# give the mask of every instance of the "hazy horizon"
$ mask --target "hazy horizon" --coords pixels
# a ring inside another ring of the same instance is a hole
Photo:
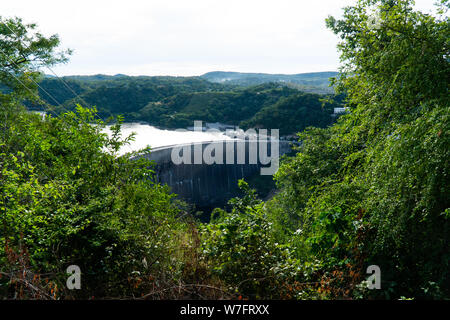
[[[95,76],[99,75],[110,76],[118,76],[120,75],[132,77],[159,77],[157,76],[166,77],[164,76],[173,77],[197,77],[202,76],[209,73],[218,72],[233,73],[252,74],[256,74],[279,75],[285,75],[290,76],[306,74],[323,73],[334,72],[338,72],[338,70],[328,70],[313,72],[288,73],[278,73],[256,72],[243,72],[239,71],[217,70],[211,70],[213,71],[208,71],[204,73],[196,75],[181,75],[159,74],[151,75],[141,74],[133,75],[121,73],[104,73],[82,74],[72,74],[62,75],[63,77],[84,76]],[[45,73],[45,75],[51,77],[55,77],[52,73]]]

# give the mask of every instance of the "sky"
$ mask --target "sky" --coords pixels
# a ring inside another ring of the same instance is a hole
[[[74,1],[48,0],[0,0],[0,16],[5,17],[19,16],[27,23],[37,23],[40,31],[45,35],[58,34],[61,40],[61,48],[69,48],[74,50],[69,63],[51,68],[58,76],[71,75],[106,74],[196,76],[211,71],[232,71],[294,74],[307,72],[338,71],[339,57],[336,47],[339,38],[324,26],[327,15],[340,16],[342,7],[353,4],[355,0],[149,0],[78,0]],[[435,0],[416,0],[416,8],[429,13]]]

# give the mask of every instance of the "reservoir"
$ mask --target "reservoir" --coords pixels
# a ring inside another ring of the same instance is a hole
[[[119,153],[124,154],[128,152],[135,151],[145,148],[148,146],[154,148],[173,145],[197,142],[214,141],[225,140],[232,139],[223,132],[207,132],[189,131],[185,130],[183,131],[160,129],[147,124],[137,123],[124,123],[121,130],[123,138],[133,133],[136,133],[135,138],[129,145],[122,147]],[[107,126],[103,132],[110,134],[109,126]]]

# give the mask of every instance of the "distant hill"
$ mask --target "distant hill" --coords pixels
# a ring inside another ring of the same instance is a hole
[[[334,107],[341,107],[341,100],[327,103],[323,99],[335,97],[329,94],[317,94],[327,92],[328,77],[337,73],[324,73],[293,75],[277,75],[213,72],[200,77],[138,76],[115,75],[67,76],[60,79],[53,77],[44,77],[40,83],[39,94],[45,101],[53,106],[56,113],[74,109],[77,102],[89,106],[96,106],[100,116],[105,119],[112,115],[124,115],[126,121],[144,121],[154,125],[171,128],[184,128],[192,125],[194,120],[201,120],[209,122],[219,122],[237,125],[243,128],[279,128],[281,133],[285,135],[301,131],[308,125],[325,127],[333,120],[330,116]],[[40,110],[40,106],[29,104],[29,109]],[[251,80],[261,84],[250,85]],[[234,83],[229,80],[220,81],[220,79],[234,79]],[[66,83],[71,89],[67,88]]]
[[[108,116],[112,114],[134,112],[138,111],[148,103],[157,101],[177,94],[189,92],[202,92],[231,90],[235,86],[224,85],[207,81],[198,77],[140,76],[136,76],[116,75],[112,76],[106,75],[93,75],[89,76],[68,76],[58,79],[55,77],[44,77],[40,84],[39,95],[48,103],[54,105],[58,102],[63,105],[66,109],[71,109],[75,104],[84,101],[93,106],[97,106],[99,113],[103,116]],[[73,92],[64,85],[67,84],[81,99],[81,100],[74,96]]]
[[[294,88],[307,92],[318,93],[332,93],[333,89],[329,85],[329,78],[337,75],[337,72],[324,72],[304,73],[288,75],[289,74],[277,74],[255,73],[225,72],[223,71],[216,71],[212,72],[209,72],[201,76],[201,78],[217,83],[230,84],[244,86],[252,86],[270,82],[279,83],[283,83]]]
[[[65,78],[74,80],[87,81],[93,81],[110,80],[114,80],[119,78],[128,77],[130,77],[124,74],[108,75],[101,74],[97,74],[95,75],[72,75],[64,77]]]

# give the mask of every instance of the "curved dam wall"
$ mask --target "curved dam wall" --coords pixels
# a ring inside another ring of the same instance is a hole
[[[223,205],[231,198],[239,195],[237,184],[239,179],[250,177],[257,174],[273,174],[278,167],[279,156],[291,151],[290,143],[286,141],[268,141],[261,143],[249,140],[225,140],[221,141],[194,143],[162,147],[153,149],[149,154],[143,154],[147,159],[152,160],[157,164],[155,169],[158,182],[168,185],[173,193],[178,194],[180,198],[202,207],[211,207]]]

